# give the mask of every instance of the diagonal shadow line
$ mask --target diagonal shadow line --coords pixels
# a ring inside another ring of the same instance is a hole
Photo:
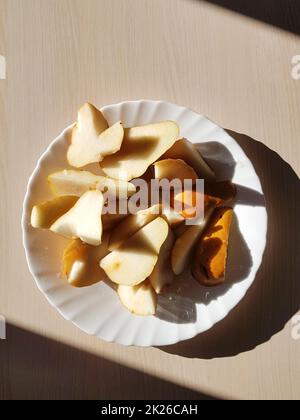
[[[109,400],[137,400],[141,399],[152,400],[213,400],[217,398],[184,387],[153,376],[103,358],[31,332],[8,323],[7,328],[7,339],[0,342],[0,400]]]
[[[295,34],[300,35],[300,5],[298,0],[249,0],[251,1],[243,0],[192,0],[195,1],[205,1],[230,10],[243,15],[277,27]]]

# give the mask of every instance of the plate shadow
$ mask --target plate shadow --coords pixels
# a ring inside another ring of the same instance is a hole
[[[158,306],[156,316],[163,320],[179,324],[195,323],[197,319],[197,315],[196,304],[201,304],[207,305],[212,301],[225,294],[232,287],[234,283],[241,281],[247,277],[252,267],[252,258],[248,247],[239,228],[238,218],[234,215],[231,231],[231,240],[229,244],[228,257],[227,272],[226,276],[227,280],[225,284],[212,288],[202,286],[194,278],[191,274],[190,269],[185,272],[177,278],[173,285],[164,293],[158,297]],[[200,143],[196,145],[200,152],[205,156],[207,161],[214,171],[218,180],[232,180],[235,171],[236,163],[229,149],[219,142],[209,141],[211,142]],[[230,203],[233,207],[237,204],[265,207],[265,197],[259,192],[240,185],[236,185],[237,189],[237,194],[235,200]]]
[[[253,349],[263,343],[269,341],[271,337],[283,329],[292,316],[300,310],[300,284],[299,280],[300,262],[300,233],[298,227],[298,220],[300,212],[300,180],[291,167],[276,153],[258,141],[244,135],[229,131],[228,132],[240,145],[252,162],[260,178],[265,196],[268,215],[268,231],[267,244],[262,264],[257,274],[255,281],[243,300],[224,320],[217,324],[210,330],[190,340],[171,346],[160,347],[163,351],[185,357],[208,359],[230,357]],[[255,200],[261,201],[261,197],[254,193]]]

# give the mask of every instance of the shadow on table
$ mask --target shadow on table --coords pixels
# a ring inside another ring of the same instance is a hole
[[[300,15],[299,0],[253,0],[249,1],[243,0],[205,0],[205,1],[230,10],[254,19],[259,20],[265,23],[275,26],[279,28],[300,35]],[[199,2],[203,0],[195,0]]]
[[[0,340],[0,400],[35,400],[48,399],[92,400],[131,399],[136,400],[140,399],[211,400],[216,398],[186,388],[94,355],[30,332],[12,325],[7,325],[7,340]]]
[[[229,135],[235,138],[253,163],[260,178],[266,199],[268,218],[268,232],[267,245],[263,261],[254,283],[241,303],[221,322],[208,331],[190,340],[171,346],[160,347],[163,351],[187,357],[208,359],[233,356],[240,353],[248,351],[269,340],[273,335],[282,330],[291,317],[300,310],[300,284],[299,280],[300,264],[300,234],[298,223],[300,212],[300,182],[298,177],[289,165],[277,154],[259,142],[248,137],[228,130]]]

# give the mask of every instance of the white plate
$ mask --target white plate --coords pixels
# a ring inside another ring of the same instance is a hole
[[[234,225],[230,248],[227,277],[233,282],[213,289],[202,287],[188,275],[178,281],[168,295],[160,298],[157,315],[150,317],[139,317],[128,312],[121,304],[115,292],[103,282],[84,289],[77,289],[68,285],[66,281],[59,277],[62,251],[68,241],[50,232],[31,228],[29,223],[32,206],[37,202],[48,199],[51,195],[47,186],[47,175],[55,171],[69,166],[66,161],[67,140],[70,133],[71,126],[52,142],[40,159],[29,181],[24,203],[22,221],[23,239],[28,265],[38,287],[50,302],[62,315],[88,334],[94,335],[108,341],[112,341],[126,345],[147,346],[155,346],[168,345],[191,338],[209,329],[225,317],[241,300],[253,282],[262,259],[266,243],[267,217],[260,181],[251,163],[237,143],[221,128],[204,117],[183,107],[160,101],[141,100],[105,106],[102,110],[110,125],[121,119],[125,126],[132,126],[165,120],[174,120],[179,124],[182,136],[186,137],[193,142],[200,144],[199,148],[216,171],[220,179],[232,178],[235,183],[240,185],[235,206],[236,219]]]

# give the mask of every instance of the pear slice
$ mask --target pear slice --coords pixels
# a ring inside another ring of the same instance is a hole
[[[34,206],[32,210],[31,217],[31,225],[35,228],[49,229],[54,222],[73,207],[77,201],[77,197],[69,196],[65,196],[63,197],[57,197],[53,199],[39,204]]]
[[[125,197],[133,195],[136,191],[134,184],[124,181],[116,180],[106,177],[107,176],[96,175],[88,171],[78,170],[68,170],[66,169],[52,174],[48,176],[49,185],[54,195],[58,196],[69,195],[80,196],[87,191],[97,189],[103,192],[107,190],[113,195]]]
[[[175,241],[175,237],[173,232],[170,229],[168,236],[161,248],[157,263],[154,268],[153,272],[149,275],[149,280],[152,286],[156,293],[160,294],[164,289],[168,285],[172,284],[174,280],[174,274],[172,270],[171,263],[171,252],[173,248]]]
[[[69,284],[75,287],[86,287],[96,283],[106,278],[106,273],[99,267],[99,260],[106,256],[109,252],[108,247],[107,249],[109,236],[107,233],[103,238],[101,245],[97,246],[93,246],[83,243],[81,240],[77,239],[72,240],[63,253],[63,264],[62,275],[67,277]]]
[[[123,141],[124,131],[122,124],[120,121],[109,128],[101,112],[92,105],[86,102],[78,111],[78,121],[74,126],[72,131],[71,144],[68,149],[67,154],[67,158],[70,165],[74,167],[79,168],[94,162],[100,162],[104,157],[115,153],[120,150]]]
[[[168,221],[169,225],[171,228],[175,228],[182,224],[185,220],[185,218],[180,214],[170,207],[165,204],[162,204],[162,214],[166,219]]]
[[[147,209],[136,212],[138,213],[127,216],[115,229],[112,233],[110,238],[109,249],[112,251],[120,247],[123,243],[137,232],[137,231],[151,222],[159,216],[163,217],[168,223],[171,228],[178,226],[184,222],[184,217],[167,206],[159,204],[156,204],[151,207]]]
[[[127,240],[132,236],[139,230],[158,217],[161,211],[161,206],[158,204],[147,209],[139,211],[135,214],[128,215],[116,228],[112,233],[110,239],[109,246],[109,250],[112,251],[118,248]]]
[[[175,210],[186,219],[193,219],[199,215],[203,210],[204,206],[204,210],[212,206],[216,207],[222,205],[223,203],[222,199],[218,197],[212,197],[201,192],[187,189],[174,195],[172,206],[173,206]]]
[[[176,275],[182,274],[187,267],[191,261],[192,256],[194,248],[205,229],[206,228],[214,210],[213,205],[206,210],[204,220],[196,225],[188,226],[181,236],[177,239],[171,253],[171,263],[173,271]]]
[[[191,180],[194,182],[199,178],[195,170],[181,159],[166,159],[158,161],[154,164],[154,173],[156,179],[166,179],[171,181],[175,179],[179,179],[182,183],[186,180]]]
[[[230,230],[233,216],[233,208],[220,208],[215,211],[211,222],[203,237],[201,239],[197,248],[192,268],[192,272],[195,278],[202,284],[206,286],[215,286],[224,283],[225,277]]]
[[[136,315],[145,316],[153,315],[156,313],[157,301],[157,296],[154,290],[149,282],[146,281],[138,285],[134,286],[119,285],[117,291],[117,292],[122,303],[128,310]]]
[[[198,175],[198,178],[207,180],[208,181],[215,181],[215,175],[213,171],[202,156],[193,143],[184,138],[179,140],[164,154],[163,159],[182,159],[196,171]]]
[[[171,121],[165,121],[163,122],[125,129],[124,132],[124,138],[121,150],[113,155],[105,158],[101,163],[101,168],[109,177],[122,180],[129,181],[142,175],[147,171],[148,167],[164,154],[175,142],[178,138],[179,134],[179,128],[175,122]]]
[[[178,238],[183,235],[183,233],[191,226],[184,223],[182,224],[181,224],[173,230],[174,233],[176,238]]]
[[[129,212],[128,205],[129,202],[128,199],[122,199],[120,196],[116,201],[112,201],[112,206],[109,205],[110,201],[106,201],[103,209],[102,216],[102,220],[103,230],[112,230],[116,228],[124,219],[128,217]]]
[[[101,244],[102,230],[102,226],[101,217],[103,205],[103,196],[101,192],[96,190],[94,191],[89,191],[82,195],[76,203],[69,211],[58,219],[50,228],[50,230],[63,236],[69,238],[79,238],[85,243],[96,246]]]
[[[121,284],[129,286],[135,286],[144,281],[152,272],[157,262],[161,246],[165,241],[168,235],[169,227],[167,222],[162,217],[158,217],[154,220],[145,226],[131,237],[116,250],[112,252],[100,261],[100,266],[106,273],[110,280],[117,284]]]

